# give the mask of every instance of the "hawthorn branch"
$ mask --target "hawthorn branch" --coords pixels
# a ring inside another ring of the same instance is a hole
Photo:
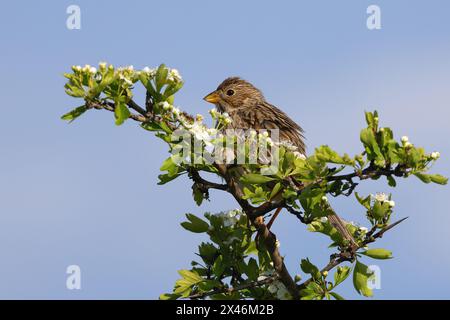
[[[115,104],[112,102],[107,101],[103,102],[93,101],[86,101],[85,103],[88,108],[102,109],[107,110],[111,112],[115,112]],[[149,119],[143,115],[131,113],[130,118],[138,122],[145,122]]]
[[[210,189],[215,189],[224,191],[228,191],[228,185],[226,184],[221,184],[213,182],[208,181],[204,179],[200,176],[199,172],[193,168],[188,168],[187,170],[190,178],[194,181],[194,182],[202,191],[207,192],[209,188]]]
[[[273,263],[273,266],[280,278],[280,280],[285,286],[294,299],[299,299],[299,292],[296,284],[292,277],[289,273],[284,263],[283,258],[278,250],[277,239],[275,234],[269,230],[264,222],[264,219],[259,214],[258,209],[251,206],[247,201],[243,199],[244,194],[240,185],[235,176],[228,174],[226,165],[220,164],[214,164],[217,169],[228,185],[229,191],[240,205],[257,231],[259,239],[262,241],[270,256]],[[269,204],[264,207],[262,211],[267,210],[272,206]]]
[[[235,287],[225,288],[221,288],[213,290],[206,292],[198,293],[187,297],[187,299],[202,299],[212,295],[219,294],[223,293],[228,294],[246,289],[254,288],[257,287],[269,284],[279,279],[279,275],[274,275],[260,280],[233,286]]]
[[[390,230],[408,218],[409,217],[405,217],[383,228],[372,236],[363,242],[360,246],[351,248],[350,250],[344,250],[338,253],[336,253],[330,256],[330,261],[325,267],[321,269],[321,273],[330,271],[331,270],[342,263],[348,261],[354,261],[356,255],[356,251],[368,244],[376,241],[376,239],[381,238],[384,234],[386,232]],[[309,279],[298,285],[299,290],[306,288],[309,283],[313,281],[313,278],[309,278]]]

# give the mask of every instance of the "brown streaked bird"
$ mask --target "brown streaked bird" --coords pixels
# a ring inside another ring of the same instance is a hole
[[[204,99],[208,102],[215,104],[219,112],[227,112],[233,121],[229,127],[236,129],[253,129],[257,130],[266,129],[279,129],[280,141],[289,143],[296,147],[300,153],[305,154],[305,146],[304,142],[303,129],[283,112],[283,111],[266,101],[261,91],[250,83],[238,77],[230,77],[223,81],[216,90],[207,95]]]
[[[216,90],[204,97],[205,101],[215,104],[219,112],[227,112],[230,116],[232,120],[229,128],[240,129],[249,129],[262,130],[279,129],[279,134],[280,142],[286,142],[296,147],[298,152],[305,154],[304,132],[302,128],[281,110],[275,106],[266,101],[262,92],[250,83],[238,77],[231,77],[226,79],[220,84]],[[354,239],[345,226],[347,223],[334,213],[328,216],[330,222],[339,232],[344,238],[350,241],[351,245],[357,245]],[[282,209],[278,208],[267,225],[268,230]]]

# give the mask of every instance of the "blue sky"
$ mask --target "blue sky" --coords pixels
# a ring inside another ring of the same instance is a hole
[[[413,143],[441,152],[442,158],[432,170],[450,176],[449,132],[450,72],[449,1],[230,1],[224,2],[202,1],[126,1],[47,1],[35,2],[17,1],[4,3],[0,19],[2,111],[0,133],[0,298],[76,299],[123,298],[153,299],[170,290],[178,276],[175,270],[188,267],[196,245],[204,238],[184,231],[179,225],[186,212],[197,213],[235,208],[233,199],[213,191],[212,201],[199,208],[192,201],[188,182],[185,178],[164,186],[157,186],[158,167],[167,156],[166,146],[130,121],[121,127],[114,126],[112,114],[93,112],[69,125],[59,119],[60,115],[80,103],[64,94],[62,73],[75,64],[95,64],[104,60],[116,65],[153,66],[163,62],[180,70],[186,82],[175,103],[191,113],[204,113],[211,107],[200,99],[228,76],[239,75],[251,81],[264,92],[267,99],[280,107],[305,128],[309,150],[325,143],[342,152],[360,153],[359,131],[364,125],[363,110],[378,109],[382,124],[394,128],[397,136],[408,135]],[[380,182],[364,183],[359,191],[364,194],[380,191],[391,192],[397,204],[395,213],[398,218],[409,216],[408,220],[381,240],[378,245],[393,250],[395,259],[386,261],[365,260],[369,264],[378,264],[382,272],[382,288],[375,291],[375,299],[450,298],[450,277],[448,187],[423,184],[411,177],[393,189]],[[307,257],[319,265],[325,264],[331,251],[327,249],[327,239],[310,233],[289,214],[282,214],[274,227],[291,273],[299,272],[299,259]],[[352,198],[333,203],[347,220],[363,221],[363,212]],[[366,7],[371,4],[380,5],[382,14],[382,30],[370,31],[366,28]],[[67,265],[78,264],[82,271],[82,289],[70,291],[65,287]],[[66,9],[72,3],[81,7],[82,30],[67,30]],[[359,298],[349,280],[338,292],[348,298]]]

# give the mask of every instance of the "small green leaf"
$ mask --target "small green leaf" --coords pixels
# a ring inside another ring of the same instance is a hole
[[[360,253],[375,259],[391,259],[392,257],[392,252],[388,250],[384,249],[369,249]]]
[[[178,272],[181,276],[192,284],[195,284],[200,282],[204,280],[204,279],[194,272],[189,270],[179,270]]]
[[[282,185],[281,184],[279,181],[274,187],[272,190],[272,191],[269,198],[272,199],[277,195],[280,190]]]
[[[209,228],[209,224],[208,223],[192,214],[186,214],[187,219],[188,217],[189,222],[183,222],[182,221],[181,226],[187,230],[196,233],[200,233],[207,232]]]
[[[345,298],[344,298],[335,292],[329,292],[329,294],[335,298],[337,300],[345,300]]]
[[[394,178],[390,175],[387,176],[388,184],[388,185],[392,187],[396,187],[396,182]]]
[[[263,184],[274,180],[276,179],[266,176],[261,175],[259,174],[251,173],[249,174],[245,174],[241,179],[243,182],[251,184]]]
[[[123,124],[124,121],[128,119],[131,114],[125,103],[119,102],[115,104],[116,105],[114,113],[115,113],[116,120],[115,124],[119,126],[119,125]]]
[[[432,182],[443,185],[446,185],[448,181],[448,178],[443,176],[439,174],[433,174],[429,176]]]
[[[351,270],[351,268],[347,266],[341,267],[343,266],[339,266],[337,269],[337,270],[334,275],[334,286],[336,286],[343,282],[349,275]]]
[[[247,275],[251,281],[256,281],[258,277],[259,273],[259,268],[257,263],[255,259],[254,258],[250,258],[246,269],[247,269],[246,272]]]
[[[311,275],[313,278],[318,279],[321,277],[321,274],[319,270],[315,265],[310,262],[308,258],[307,259],[303,259],[301,260],[301,264],[300,266],[303,272],[304,272]]]
[[[365,198],[360,197],[360,195],[356,192],[355,191],[355,196],[360,204],[363,205],[366,209],[370,209],[370,195]]]
[[[368,280],[372,273],[366,265],[356,260],[356,264],[354,268],[353,275],[353,283],[355,288],[357,292],[364,296],[369,297],[373,295],[373,294],[372,290],[368,287]]]
[[[73,121],[81,115],[88,110],[88,107],[84,105],[78,107],[63,115],[61,118],[63,120],[69,121],[69,123]]]

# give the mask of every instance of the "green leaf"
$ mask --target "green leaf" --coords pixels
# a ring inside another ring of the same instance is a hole
[[[189,270],[179,270],[178,272],[181,276],[192,284],[195,284],[205,280],[201,277],[196,273]]]
[[[187,219],[188,217],[189,222],[183,222],[182,221],[181,226],[187,230],[196,233],[200,233],[207,232],[209,228],[209,224],[208,223],[192,214],[186,214]]]
[[[218,277],[221,277],[225,270],[226,266],[226,264],[223,259],[222,255],[220,255],[215,261],[212,269],[214,274]]]
[[[274,187],[272,190],[269,198],[272,199],[277,195],[280,190],[282,185],[281,184],[279,181]]]
[[[360,204],[364,206],[366,209],[370,209],[370,195],[365,198],[360,197],[358,193],[356,192],[355,191],[355,196]]]
[[[392,187],[396,187],[396,182],[394,178],[390,175],[387,176],[388,184],[388,185]]]
[[[259,273],[259,268],[257,263],[255,259],[254,258],[250,258],[245,272],[248,277],[251,281],[256,281],[258,277]]]
[[[341,267],[343,266],[339,266],[336,271],[334,275],[334,286],[336,286],[343,282],[349,275],[351,270],[351,268],[347,266]]]
[[[85,97],[86,93],[82,87],[80,87],[73,85],[67,84],[65,85],[66,91],[65,89],[66,94],[70,95],[70,96],[78,98]]]
[[[144,122],[146,123],[142,123],[141,126],[143,128],[146,130],[151,131],[161,131],[162,129],[160,125],[158,123],[154,122]]]
[[[358,293],[364,296],[369,297],[373,295],[373,294],[372,290],[368,287],[368,280],[372,273],[366,265],[358,261],[356,261],[356,262],[353,273],[353,283],[355,288]]]
[[[165,83],[168,75],[168,71],[167,67],[163,64],[162,64],[158,67],[155,78],[156,84],[156,91],[159,92]]]
[[[218,254],[218,250],[214,245],[210,243],[206,243],[202,242],[199,246],[199,254],[205,263],[209,264],[213,264]]]
[[[173,294],[165,293],[163,295],[162,293],[159,297],[160,300],[174,300],[178,299],[181,295],[177,294]]]
[[[249,174],[245,174],[241,179],[243,182],[251,184],[263,184],[274,180],[276,179],[266,176],[261,175],[259,174],[251,173]]]
[[[307,259],[303,259],[301,260],[301,264],[300,266],[303,272],[304,272],[311,275],[314,279],[319,279],[321,276],[321,274],[319,270],[315,265],[310,262],[308,258]]]
[[[361,142],[364,144],[367,154],[369,160],[375,160],[377,164],[383,163],[384,159],[384,158],[381,152],[373,131],[371,128],[366,128],[362,130],[361,129],[360,138]]]
[[[426,174],[421,172],[417,172],[413,174],[422,181],[422,182],[427,183],[433,182],[438,184],[445,185],[447,184],[448,180],[449,179],[439,174]]]
[[[63,115],[61,118],[63,120],[69,121],[69,123],[73,121],[81,115],[88,110],[88,107],[84,105],[78,107]]]
[[[448,181],[448,178],[443,176],[439,174],[433,174],[429,176],[432,182],[443,185],[446,185]]]
[[[383,203],[379,201],[375,201],[374,205],[372,209],[372,213],[373,217],[377,219],[381,219],[384,218],[388,211],[390,207],[388,202],[383,202]]]
[[[123,123],[124,121],[128,119],[131,114],[125,103],[121,102],[117,102],[116,105],[114,113],[115,113],[116,120],[115,124],[118,125],[124,124]]]
[[[335,298],[337,300],[345,300],[345,298],[344,298],[335,292],[329,292],[329,294]]]
[[[360,253],[375,259],[391,259],[392,257],[392,252],[388,250],[384,249],[369,249]]]

